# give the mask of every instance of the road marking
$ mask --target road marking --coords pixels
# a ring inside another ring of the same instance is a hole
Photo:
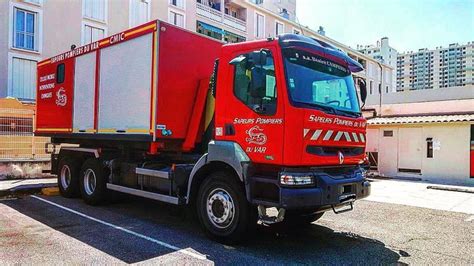
[[[164,242],[144,235],[130,230],[104,221],[87,215],[77,211],[71,209],[50,201],[44,199],[37,196],[32,195],[31,197],[49,204],[64,210],[75,214],[85,218],[99,223],[113,228],[121,231],[135,236],[146,240],[178,252],[201,260],[206,260],[207,256],[184,250],[170,244]]]

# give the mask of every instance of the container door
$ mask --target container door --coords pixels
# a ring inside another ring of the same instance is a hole
[[[78,57],[76,58],[75,67],[74,97],[73,120],[73,133],[94,133],[94,108],[95,94],[96,52],[92,52]]]
[[[114,45],[110,46],[100,50],[99,106],[98,109],[98,133],[105,133],[150,134],[151,100],[152,45],[153,43],[152,33],[151,33]]]
[[[418,127],[411,128],[399,128],[399,140],[398,147],[399,151],[398,166],[398,171],[401,173],[414,173],[421,174],[422,161],[423,155],[423,149],[422,128]]]

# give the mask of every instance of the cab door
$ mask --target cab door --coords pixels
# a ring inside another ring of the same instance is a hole
[[[276,50],[269,48],[234,53],[230,62],[224,62],[229,64],[227,81],[232,85],[226,88],[225,111],[223,130],[224,139],[238,143],[254,163],[271,164],[278,164],[282,163],[284,114],[281,93],[281,85],[285,81],[278,79],[279,64],[275,60]]]

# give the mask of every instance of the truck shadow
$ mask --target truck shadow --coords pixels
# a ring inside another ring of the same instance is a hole
[[[400,255],[386,246],[383,242],[365,237],[349,232],[336,232],[325,226],[314,224],[304,229],[300,228],[292,230],[274,226],[258,226],[256,232],[251,235],[246,242],[233,246],[226,246],[208,239],[203,233],[197,221],[184,209],[148,200],[131,197],[109,205],[97,207],[91,207],[84,204],[78,199],[65,199],[58,197],[49,197],[48,200],[90,216],[184,249],[192,250],[206,255],[208,259],[217,264],[292,264],[296,263],[313,264],[393,264],[398,262]],[[127,263],[149,262],[153,264],[153,259],[158,259],[156,263],[160,262],[159,257],[176,252],[151,242],[84,218],[77,215],[43,203],[30,197],[18,200],[1,202],[1,203],[51,228]]]

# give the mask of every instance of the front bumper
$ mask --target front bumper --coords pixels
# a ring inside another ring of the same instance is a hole
[[[278,188],[274,191],[279,194],[270,200],[260,198],[252,193],[249,195],[253,204],[261,204],[266,206],[283,208],[289,210],[301,210],[306,209],[317,210],[328,209],[348,204],[352,202],[369,196],[371,191],[371,186],[364,176],[364,170],[356,166],[353,171],[347,173],[343,176],[331,174],[327,171],[322,170],[310,171],[314,176],[316,183],[314,186],[306,187],[295,187],[283,186],[277,181],[273,181],[272,184]],[[258,178],[258,182],[265,182],[263,178]],[[254,185],[250,187],[255,187],[255,183]]]

